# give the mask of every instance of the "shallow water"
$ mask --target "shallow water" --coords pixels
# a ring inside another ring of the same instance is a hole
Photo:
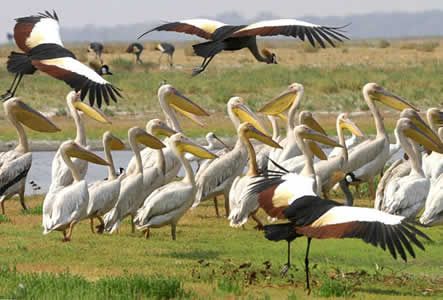
[[[45,194],[48,190],[51,179],[51,167],[53,158],[56,152],[54,151],[43,151],[41,152],[32,152],[32,165],[27,177],[26,190],[26,195]],[[98,180],[102,180],[107,177],[107,167],[93,164],[88,164],[88,169],[86,177],[87,182],[91,183]],[[118,173],[119,167],[126,168],[133,154],[131,151],[120,151],[116,152],[113,152],[113,158],[115,167]],[[93,151],[100,156],[104,157],[103,151]],[[29,182],[34,181],[38,187],[33,187]],[[178,176],[183,176],[183,170],[180,170]],[[197,166],[196,164],[192,164],[194,172]]]

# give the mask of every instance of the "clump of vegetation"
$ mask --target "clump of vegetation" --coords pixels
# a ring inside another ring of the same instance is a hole
[[[327,278],[323,283],[316,292],[317,296],[324,297],[351,297],[353,294],[351,287],[347,284],[335,279],[331,279]]]
[[[104,277],[95,282],[88,281],[83,277],[66,272],[58,274],[44,273],[20,273],[15,270],[17,269],[4,266],[0,268],[0,294],[7,298],[20,299],[39,299],[43,298],[50,299],[63,299],[67,298],[76,299],[156,299],[189,298],[189,294],[184,290],[182,282],[177,279],[171,278],[154,278],[137,275],[131,275],[115,277]]]
[[[385,40],[380,40],[377,44],[378,48],[387,48],[391,46],[389,45],[391,45],[389,41]]]
[[[55,115],[58,116],[67,116],[67,111],[65,107],[60,107],[55,111]]]
[[[110,64],[112,67],[113,68],[117,70],[122,70],[129,71],[133,69],[134,63],[133,61],[125,58],[120,57],[116,57],[118,58],[113,59]]]
[[[0,215],[0,224],[3,223],[10,223],[11,221],[9,217],[5,215],[1,214]]]
[[[26,209],[28,210],[23,210],[21,211],[23,215],[42,215],[43,205],[41,204],[38,205],[34,207]]]
[[[237,280],[222,278],[222,279],[218,281],[217,286],[219,290],[225,293],[233,294],[236,295],[240,295],[242,291],[242,288]]]

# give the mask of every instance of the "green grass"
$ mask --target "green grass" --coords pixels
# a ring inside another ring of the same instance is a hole
[[[0,224],[0,266],[4,266],[0,278],[0,296],[11,297],[20,292],[19,284],[23,283],[30,298],[39,298],[42,290],[48,291],[48,298],[54,298],[67,293],[74,298],[100,298],[107,293],[120,296],[119,291],[126,291],[131,299],[138,293],[144,297],[150,293],[160,293],[163,289],[176,291],[176,298],[184,297],[208,299],[241,297],[248,299],[301,299],[305,298],[303,261],[306,244],[305,238],[293,242],[292,253],[293,266],[286,277],[281,277],[280,270],[286,259],[286,244],[270,242],[263,238],[263,233],[253,230],[253,222],[247,224],[245,229],[230,228],[227,219],[214,217],[213,203],[203,203],[203,206],[187,213],[177,228],[177,242],[170,239],[170,228],[153,229],[149,240],[144,239],[140,233],[130,234],[128,222],[124,222],[119,235],[91,235],[88,222],[82,222],[75,228],[72,243],[61,243],[61,233],[55,232],[43,237],[41,226],[41,215],[23,215],[17,201],[8,201],[5,206],[11,222]],[[417,250],[417,259],[411,259],[406,263],[392,259],[388,253],[357,240],[313,240],[310,256],[312,292],[314,297],[348,297],[352,295],[357,299],[401,299],[420,298],[438,299],[443,297],[443,271],[441,263],[441,249],[443,245],[443,228],[424,229],[435,242],[424,242],[426,252]],[[41,203],[42,197],[33,197],[26,202],[33,208]],[[358,200],[357,205],[368,205],[366,201]]]

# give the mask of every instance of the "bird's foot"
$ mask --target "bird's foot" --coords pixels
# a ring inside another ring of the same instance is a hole
[[[201,71],[202,73],[204,69],[201,67],[196,67],[198,68],[194,68],[192,72],[192,75],[193,77],[201,73]]]
[[[69,242],[72,240],[68,237],[64,237],[62,240],[62,242]]]
[[[290,265],[289,264],[285,264],[284,266],[283,264],[282,270],[281,268],[280,274],[282,277],[286,276],[287,273],[290,267]]]
[[[13,95],[10,90],[7,90],[5,94],[4,92],[4,94],[0,96],[0,100],[5,101],[13,97]]]
[[[307,295],[309,296],[311,293],[311,288],[306,288],[305,290]]]

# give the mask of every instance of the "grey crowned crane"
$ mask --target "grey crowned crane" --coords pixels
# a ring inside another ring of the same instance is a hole
[[[111,99],[116,103],[117,97],[121,97],[119,89],[114,86],[88,67],[77,60],[74,54],[63,46],[60,34],[59,20],[57,14],[46,11],[46,12],[26,17],[17,18],[14,30],[14,38],[17,45],[24,53],[12,52],[8,58],[7,67],[8,71],[16,75],[10,87],[5,94],[1,96],[4,101],[14,96],[21,80],[23,75],[34,74],[38,69],[57,79],[62,80],[77,92],[80,92],[80,97],[83,101],[87,95],[91,106],[96,102],[98,107],[101,107],[102,101],[109,103]]]
[[[264,227],[265,236],[268,240],[277,241],[286,240],[288,244],[288,265],[290,261],[290,242],[298,237],[305,236],[308,240],[305,258],[306,287],[310,292],[309,275],[309,252],[312,239],[327,239],[358,238],[375,246],[379,246],[384,250],[388,249],[391,255],[396,259],[398,254],[406,262],[408,253],[415,258],[413,244],[424,251],[424,245],[418,240],[417,236],[430,240],[428,236],[416,228],[402,216],[393,215],[370,208],[343,206],[335,201],[322,199],[314,195],[312,191],[304,196],[300,196],[300,187],[295,174],[289,173],[285,169],[280,170],[259,174],[258,180],[253,183],[250,192],[259,194],[259,203],[269,216],[290,221],[286,223],[266,225]]]
[[[102,55],[104,49],[104,45],[102,43],[96,42],[92,42],[89,44],[88,51],[89,52],[93,52],[98,60],[103,64]]]
[[[334,41],[342,41],[349,38],[342,33],[342,27],[338,27],[322,26],[294,19],[281,19],[257,22],[250,25],[228,25],[218,21],[203,19],[188,19],[164,24],[147,31],[138,37],[140,38],[149,33],[155,31],[170,31],[195,35],[210,41],[193,45],[193,48],[196,54],[204,58],[201,66],[193,70],[193,75],[196,75],[204,71],[214,57],[219,53],[223,51],[236,51],[244,48],[248,48],[257,61],[273,64],[277,63],[275,54],[265,48],[260,51],[257,45],[256,36],[272,36],[283,35],[301,39],[304,42],[306,38],[314,47],[318,43],[322,48],[326,47],[326,42],[335,47]]]
[[[128,53],[133,53],[136,57],[136,63],[142,64],[142,60],[140,58],[142,51],[143,53],[144,48],[142,44],[140,43],[134,42],[129,45],[126,51]]]
[[[159,64],[161,64],[161,59],[165,53],[168,57],[168,62],[170,67],[174,66],[173,65],[173,55],[175,51],[175,46],[169,43],[163,42],[161,43],[160,43],[155,46],[155,50],[157,50],[161,52],[161,54],[159,58]]]

